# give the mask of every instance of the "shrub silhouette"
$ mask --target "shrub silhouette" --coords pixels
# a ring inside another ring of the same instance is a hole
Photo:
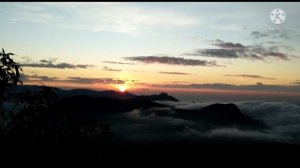
[[[11,89],[11,88],[23,83],[20,79],[20,71],[22,71],[22,70],[19,65],[10,58],[11,55],[15,55],[12,53],[5,53],[4,49],[2,49],[2,53],[0,53],[0,103],[0,135],[2,135],[3,134],[5,129],[5,125],[11,117],[12,113],[4,110],[4,105],[3,107],[4,102],[6,102],[10,100],[11,96],[9,93]]]
[[[36,87],[34,91],[26,90],[20,93],[12,91],[20,85],[23,85],[23,81],[20,80],[20,73],[22,70],[20,66],[9,57],[15,54],[11,53],[5,53],[4,48],[0,54],[0,68],[0,139],[1,143],[9,144],[8,146],[15,148],[21,144],[22,147],[26,146],[31,149],[48,146],[48,149],[42,148],[40,152],[44,153],[54,151],[59,148],[60,152],[56,151],[55,156],[69,157],[74,159],[74,157],[86,158],[99,157],[101,153],[101,148],[110,138],[111,133],[109,125],[105,124],[98,120],[94,120],[87,117],[83,117],[73,122],[67,122],[68,119],[72,114],[65,112],[56,112],[52,108],[57,100],[56,88],[43,85],[43,86]],[[11,108],[4,107],[5,103],[13,104]]]

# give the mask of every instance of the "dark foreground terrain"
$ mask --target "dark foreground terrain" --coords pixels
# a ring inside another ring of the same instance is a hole
[[[245,114],[233,103],[224,104],[220,103],[213,104],[197,109],[185,109],[172,107],[156,101],[163,101],[178,102],[177,99],[165,93],[147,96],[138,96],[128,93],[120,93],[112,91],[104,91],[100,92],[88,90],[58,90],[57,94],[59,98],[55,103],[44,111],[46,115],[41,115],[33,122],[25,127],[20,127],[8,137],[3,137],[0,141],[2,145],[0,158],[7,161],[16,159],[28,162],[41,161],[53,162],[60,161],[70,162],[93,161],[109,162],[114,160],[129,161],[147,161],[151,162],[162,161],[183,161],[187,160],[203,162],[214,161],[227,161],[259,159],[263,160],[267,157],[271,157],[276,160],[285,157],[292,159],[296,157],[294,153],[299,151],[299,143],[273,140],[274,138],[263,138],[271,129],[265,122],[252,118]],[[236,133],[243,135],[236,136]]]
[[[298,159],[299,146],[282,144],[254,144],[248,143],[244,144],[226,143],[225,144],[205,143],[200,144],[196,143],[183,142],[178,144],[159,143],[153,144],[114,144],[101,146],[97,146],[92,143],[88,144],[84,143],[78,143],[72,144],[71,142],[65,143],[43,142],[20,142],[20,141],[15,144],[8,143],[5,147],[1,149],[1,160],[3,163],[10,162],[14,163],[16,161],[26,163],[34,163],[38,162],[49,163],[59,163],[61,162],[74,164],[79,163],[92,163],[107,164],[119,163],[113,161],[122,161],[121,163],[135,162],[133,163],[146,162],[152,163],[165,162],[175,163],[178,162],[196,162],[213,164],[237,164],[239,161],[252,163],[258,161],[266,161],[272,163],[285,160],[289,161],[288,163],[297,161]]]

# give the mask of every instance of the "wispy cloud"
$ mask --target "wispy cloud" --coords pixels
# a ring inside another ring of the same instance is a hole
[[[21,22],[40,23],[44,24],[53,23],[57,23],[57,21],[60,21],[64,19],[64,17],[60,15],[53,13],[46,8],[46,7],[39,3],[15,3],[8,9],[13,9],[13,12],[7,11],[5,12],[8,14],[8,18],[7,18],[9,22]]]
[[[243,51],[247,48],[245,46],[240,43],[225,42],[219,39],[218,39],[213,43],[216,47],[217,46],[223,49],[228,49],[236,51]]]
[[[227,25],[213,24],[214,25],[210,25],[209,28],[214,29],[220,31],[236,32],[242,31],[245,30],[245,27],[240,25],[232,24],[234,25]]]
[[[289,39],[289,37],[286,32],[281,31],[277,31],[273,30],[274,31],[259,32],[261,31],[254,31],[250,33],[251,36],[256,39],[265,38],[281,39]]]
[[[234,51],[225,49],[200,49],[198,50],[197,50],[192,53],[187,53],[184,55],[191,56],[207,56],[211,57],[228,58],[239,58],[238,54]]]
[[[74,77],[69,77],[65,79],[60,78],[56,77],[48,77],[48,76],[33,74],[35,75],[24,75],[24,73],[21,77],[23,81],[30,82],[58,82],[65,83],[88,84],[113,84],[113,85],[117,84],[121,84],[130,83],[136,85],[142,85],[148,87],[156,87],[171,88],[175,88],[182,89],[180,88],[193,89],[211,89],[230,90],[234,90],[257,91],[281,91],[292,92],[296,93],[296,92],[300,93],[300,81],[295,80],[294,85],[267,85],[260,82],[250,85],[239,85],[224,83],[196,83],[182,82],[158,83],[153,84],[140,82],[137,80],[130,79],[104,78],[96,78]],[[168,74],[177,74],[181,75],[180,72],[166,72]],[[254,78],[260,78],[260,76],[256,77],[254,74]]]
[[[120,64],[129,65],[136,65],[133,63],[120,62],[110,61],[102,61],[102,63],[116,64]]]
[[[299,85],[300,85],[300,80],[295,80],[295,81],[290,84]]]
[[[22,80],[27,81],[46,81],[44,82],[48,81],[46,82],[51,81],[55,81],[60,79],[56,77],[41,76],[36,74],[32,75],[28,75],[22,74],[21,77]]]
[[[227,74],[223,76],[236,77],[251,78],[261,79],[274,80],[275,80],[275,78],[271,78],[257,75],[241,74],[233,75]]]
[[[279,91],[296,92],[300,92],[300,85],[267,85],[260,82],[255,83],[257,84],[249,85],[238,85],[222,83],[196,83],[180,84],[176,84],[172,83],[168,84],[149,84],[149,86],[154,87],[176,88],[198,89],[212,89],[231,90],[236,90],[263,91]]]
[[[124,57],[124,59],[134,61],[140,62],[148,64],[152,64],[156,63],[161,64],[175,65],[192,66],[219,66],[216,61],[199,60],[193,59],[188,59],[177,57],[171,57],[163,56],[165,57],[153,56],[137,56],[135,57]]]
[[[300,82],[294,82],[290,83],[293,84],[300,85]]]
[[[50,77],[36,74],[32,75],[28,75],[22,74],[21,79],[26,82],[59,82],[63,83],[67,82],[67,83],[86,84],[123,84],[127,82],[134,83],[138,82],[136,81],[138,80],[125,80],[110,78],[91,78],[73,77],[69,77],[66,79],[64,79],[56,77]]]
[[[38,62],[36,63],[21,63],[21,66],[26,67],[34,67],[45,68],[49,68],[66,69],[70,69],[85,68],[94,67],[93,65],[79,64],[62,63],[55,63],[57,59],[51,59],[47,60],[43,59]]]
[[[177,72],[164,72],[160,71],[159,73],[163,74],[176,75],[189,75],[189,73]]]
[[[106,66],[103,66],[102,70],[109,71],[123,71],[120,69],[116,69],[110,68]]]
[[[110,78],[90,78],[74,77],[68,77],[68,79],[66,80],[62,80],[65,82],[77,83],[82,84],[123,84],[127,81],[123,80]]]
[[[69,29],[73,29],[95,31],[105,31],[132,34],[141,34],[146,33],[142,30],[150,28],[177,27],[187,27],[202,24],[203,20],[199,18],[181,11],[152,9],[151,11],[144,8],[126,3],[103,3],[97,2],[93,3],[89,2],[90,3],[19,3],[14,6],[15,10],[14,17],[10,19],[13,21],[23,21],[43,23],[48,23]],[[72,19],[67,19],[68,15]]]
[[[210,57],[227,58],[241,58],[254,59],[263,60],[267,58],[276,58],[282,60],[288,60],[289,58],[287,54],[285,53],[280,52],[278,47],[274,46],[266,47],[262,45],[247,45],[247,46],[240,43],[225,42],[225,41],[218,39],[212,41],[212,45],[219,47],[219,49],[200,49],[196,50],[193,52],[189,53],[185,53],[184,55],[191,56],[206,56]]]

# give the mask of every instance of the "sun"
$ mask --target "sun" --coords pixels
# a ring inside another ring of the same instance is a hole
[[[126,90],[126,86],[122,85],[123,86],[119,86],[120,93],[121,92],[125,92]]]
[[[124,93],[131,87],[126,84],[120,84],[118,85],[113,86],[119,91],[119,92]]]

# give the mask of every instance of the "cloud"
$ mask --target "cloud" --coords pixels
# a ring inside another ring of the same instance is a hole
[[[261,86],[264,84],[260,82],[257,82],[256,85]]]
[[[110,68],[106,66],[103,66],[102,70],[109,71],[123,71],[120,69],[116,69]]]
[[[264,79],[271,80],[275,80],[275,78],[270,78],[257,75],[250,75],[244,74],[232,75],[228,74],[223,76],[236,77],[251,78]]]
[[[127,82],[135,83],[138,80],[125,80],[109,78],[91,78],[73,77],[68,77],[67,79],[63,79],[55,77],[51,77],[38,75],[37,74],[31,75],[27,75],[23,74],[22,73],[21,78],[23,81],[32,82],[38,82],[36,81],[45,82],[63,82],[63,83],[67,82],[81,84],[123,84]]]
[[[300,104],[291,103],[285,102],[263,101],[236,101],[234,102],[230,101],[230,103],[236,104],[241,111],[245,114],[255,119],[262,120],[268,125],[272,127],[280,125],[282,126],[287,125],[292,125],[297,124],[300,126]],[[215,101],[192,102],[180,102],[160,101],[155,101],[161,104],[168,106],[174,109],[199,110],[206,106],[217,103],[227,103],[229,102]],[[298,130],[300,130],[299,126]],[[300,133],[299,136],[300,139]]]
[[[40,60],[40,63],[53,64],[51,63],[57,62],[58,59],[56,58],[52,58],[48,60],[44,59]]]
[[[289,39],[289,37],[286,33],[286,32],[281,31],[277,31],[273,30],[275,31],[267,31],[263,33],[258,31],[254,31],[250,33],[251,36],[256,39],[264,38],[268,38],[279,39],[277,38],[284,39]]]
[[[125,82],[124,80],[109,78],[89,78],[73,77],[68,77],[68,79],[67,80],[63,80],[61,81],[67,82],[83,84],[124,84]]]
[[[41,76],[36,74],[32,75],[28,75],[22,74],[21,79],[25,81],[55,81],[60,79],[56,77]]]
[[[252,101],[239,101],[235,102],[230,102],[237,105],[240,110],[246,115],[258,120],[262,121],[270,127],[270,129],[266,131],[245,131],[239,130],[235,128],[218,128],[210,131],[205,134],[209,135],[236,136],[246,137],[250,135],[254,138],[268,137],[274,140],[281,141],[288,141],[298,143],[300,143],[300,104],[281,102]],[[193,110],[197,110],[214,103],[224,103],[219,101],[213,101],[209,102],[193,102],[195,103],[187,102],[184,103],[180,102],[172,102],[172,104],[169,102],[160,102],[173,108]]]
[[[241,111],[245,114],[255,119],[263,120],[267,124],[270,126],[285,125],[289,125],[300,124],[300,104],[291,103],[285,102],[263,101],[237,101],[233,102],[229,102],[236,104]],[[214,101],[192,102],[181,102],[159,101],[155,101],[159,103],[166,105],[175,109],[198,110],[202,108],[211,104],[220,103],[227,103],[220,101]]]
[[[51,59],[47,60],[43,59],[41,60],[37,63],[31,63],[25,62],[27,63],[21,63],[21,66],[26,67],[34,67],[45,68],[49,68],[66,69],[71,69],[84,68],[93,67],[93,65],[79,64],[60,63],[55,63],[57,59],[56,57],[55,59]]]
[[[192,66],[219,66],[216,61],[197,60],[195,59],[188,59],[176,57],[169,57],[165,56],[161,57],[157,56],[137,56],[135,57],[124,57],[124,59],[134,61],[140,62],[148,64],[152,64],[156,63],[161,64],[175,65]]]
[[[256,57],[264,59],[266,57],[273,57],[278,58],[283,60],[287,60],[289,59],[287,54],[280,52],[279,53],[279,48],[276,46],[265,47],[261,45],[255,45],[253,46],[248,46],[248,52],[250,52],[250,54],[256,56]]]
[[[300,85],[300,81],[299,80],[295,80],[297,81],[291,83],[291,84]]]
[[[246,47],[240,43],[225,42],[219,39],[217,39],[214,44],[214,45],[219,47],[223,49],[228,49],[236,51],[245,51],[246,49]]]
[[[267,132],[253,131],[249,131],[241,130],[234,128],[216,128],[218,129],[214,129],[205,134],[207,136],[213,138],[225,138],[223,137],[232,138],[237,138],[251,140],[262,141],[266,141],[275,142],[273,141],[280,142],[290,142],[291,138],[283,135],[279,135]]]
[[[254,31],[249,34],[255,38],[259,38],[266,37],[270,36],[266,33],[262,33],[258,31]]]
[[[210,57],[227,58],[244,58],[251,59],[264,60],[267,58],[275,58],[283,60],[287,60],[289,59],[287,54],[280,52],[278,47],[276,46],[272,46],[266,47],[262,45],[247,45],[247,46],[240,43],[225,42],[225,41],[218,39],[211,41],[212,45],[219,47],[218,49],[198,49],[193,52],[189,53],[185,53],[184,55],[191,56],[206,56]]]
[[[212,89],[231,90],[236,90],[255,91],[279,91],[296,92],[300,92],[300,86],[298,85],[267,85],[260,82],[255,83],[257,84],[249,85],[238,85],[222,83],[197,83],[177,84],[172,83],[168,84],[148,84],[148,86],[155,87],[175,88],[180,88],[199,89]]]
[[[129,63],[121,62],[107,61],[101,61],[104,63],[114,64],[118,64],[131,65],[136,65],[133,63]]]
[[[279,47],[287,51],[296,51],[295,48],[292,47],[287,45],[279,45]],[[272,41],[268,42],[271,43],[271,42]],[[297,56],[296,55],[296,57],[297,57]]]
[[[139,110],[137,109],[127,113],[111,116],[106,117],[108,123],[110,123],[112,131],[116,137],[120,140],[138,141],[147,142],[154,142],[166,140],[166,139],[175,140],[183,137],[177,136],[187,127],[196,127],[196,123],[189,121],[180,119],[176,119],[171,117],[158,115],[161,113],[172,113],[172,110],[167,108],[164,109],[160,108],[152,108],[148,109],[143,109]]]
[[[237,58],[239,57],[235,51],[224,49],[199,49],[192,53],[187,53],[184,55],[191,56],[208,56],[213,57],[230,58]]]
[[[148,33],[148,29],[158,28],[181,27],[189,27],[202,24],[202,19],[180,11],[175,11],[171,9],[165,9],[163,10],[154,8],[149,11],[149,9],[126,3],[102,3],[98,2],[96,3],[59,3],[55,4],[51,3],[21,3],[12,5],[14,13],[13,17],[9,19],[15,22],[23,21],[37,23],[49,24],[73,30],[83,30],[94,31],[109,32],[126,33],[132,35],[143,35]],[[31,6],[37,7],[35,9]],[[10,11],[6,12],[10,14]]]
[[[300,127],[300,105],[298,104],[289,103],[285,102],[272,102],[256,101],[252,101],[250,102],[238,102],[236,103],[243,112],[248,115],[252,117],[263,121],[267,124],[273,128],[272,132],[279,134],[281,134],[293,137],[298,139],[298,143],[300,139],[300,133],[299,135]]]
[[[245,26],[237,25],[235,24],[231,25],[227,25],[221,24],[223,25],[217,24],[213,25],[210,25],[209,28],[211,29],[215,29],[219,31],[223,31],[236,32],[242,31],[246,29]]]
[[[177,75],[189,75],[189,73],[175,72],[164,72],[160,71],[159,73],[164,74]]]

